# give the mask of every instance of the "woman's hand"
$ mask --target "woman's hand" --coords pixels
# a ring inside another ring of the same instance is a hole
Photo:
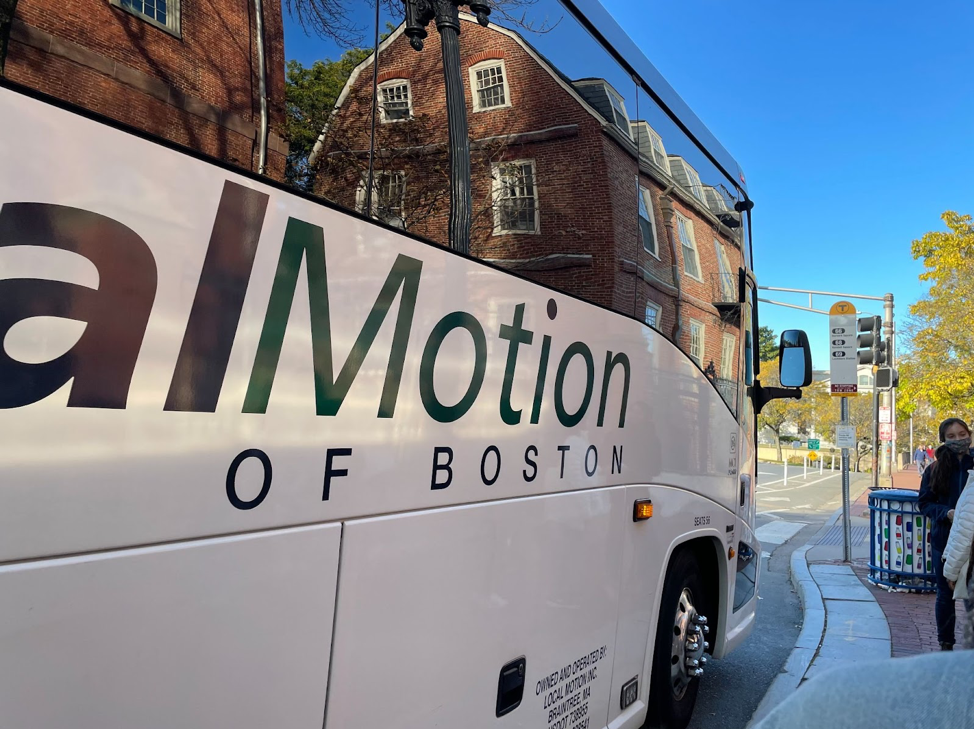
[[[954,518],[955,511],[954,509],[950,509],[947,513],[947,517],[948,521],[953,522]]]
[[[956,584],[954,581],[948,580],[947,579],[947,583],[950,589],[954,591]]]

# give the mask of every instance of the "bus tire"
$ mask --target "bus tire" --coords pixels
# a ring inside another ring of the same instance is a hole
[[[675,553],[668,568],[661,600],[652,667],[649,702],[646,726],[662,729],[684,729],[690,722],[699,687],[699,677],[707,660],[704,654],[706,647],[705,636],[707,619],[699,613],[709,604],[699,562],[692,550],[683,548]]]

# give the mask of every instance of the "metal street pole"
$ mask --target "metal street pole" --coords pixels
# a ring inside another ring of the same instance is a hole
[[[421,51],[427,36],[426,25],[435,18],[437,28],[440,34],[446,93],[450,179],[449,241],[452,249],[469,255],[470,243],[472,199],[470,173],[470,144],[462,79],[459,40],[460,31],[459,6],[469,4],[455,0],[403,0],[406,10],[406,33],[414,50]],[[482,26],[487,27],[490,8],[485,2],[473,2],[468,5]]]
[[[851,562],[851,535],[850,512],[850,487],[849,464],[849,451],[848,447],[843,447],[841,459],[842,516],[843,522],[843,561]],[[844,426],[849,424],[849,405],[847,397],[840,397],[840,405],[841,422]]]
[[[894,305],[894,298],[892,292],[884,295],[884,331],[887,344],[887,362],[886,366],[891,368],[895,366],[894,327],[893,313]],[[896,456],[896,388],[891,388],[889,394],[891,435],[890,446],[890,474],[895,470]]]
[[[878,450],[880,445],[879,436],[879,391],[876,385],[874,371],[873,378],[872,407],[873,411],[872,422],[871,489],[879,489],[879,454]]]

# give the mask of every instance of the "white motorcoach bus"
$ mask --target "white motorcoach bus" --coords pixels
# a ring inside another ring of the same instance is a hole
[[[378,729],[512,727],[562,729],[686,726],[708,654],[720,658],[744,640],[754,624],[760,546],[754,538],[755,413],[768,398],[797,392],[759,386],[756,376],[756,297],[750,250],[750,206],[742,176],[675,101],[641,56],[625,70],[640,81],[625,103],[640,114],[620,124],[616,85],[602,77],[577,80],[516,30],[475,26],[465,17],[463,39],[505,49],[506,91],[516,109],[522,89],[512,71],[535,62],[538,81],[562,96],[563,128],[494,152],[491,222],[466,257],[439,244],[430,218],[411,225],[407,192],[387,190],[415,171],[374,184],[381,211],[361,206],[362,189],[320,186],[314,196],[200,157],[11,84],[0,87],[0,711],[0,726],[12,729],[175,727]],[[571,245],[558,237],[575,222],[552,208],[559,191],[544,176],[559,153],[580,161],[566,176],[593,200],[602,192],[584,186],[598,175],[623,177],[631,217],[607,196],[615,228],[603,236],[598,208]],[[782,337],[783,385],[803,386],[810,376],[805,335],[791,331]],[[353,72],[331,125],[354,124],[356,83],[377,94],[369,59]],[[563,10],[604,51],[615,28],[594,7]],[[399,30],[383,41],[378,63],[398,52]],[[583,160],[595,138],[603,165]],[[324,130],[320,154],[340,158]],[[471,65],[473,92],[484,81]]]

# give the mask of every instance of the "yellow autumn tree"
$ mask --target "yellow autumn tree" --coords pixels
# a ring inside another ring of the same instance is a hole
[[[927,294],[909,308],[913,319],[908,350],[898,363],[901,379],[899,416],[908,415],[925,402],[936,411],[960,415],[974,410],[974,224],[971,216],[948,211],[941,216],[947,231],[931,231],[911,244],[914,258],[923,262],[925,270],[918,278],[931,284]]]

